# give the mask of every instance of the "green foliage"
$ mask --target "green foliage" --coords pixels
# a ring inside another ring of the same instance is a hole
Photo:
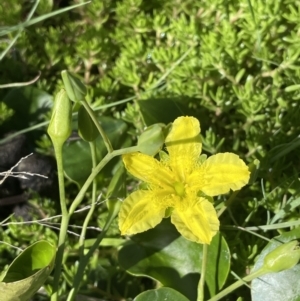
[[[197,285],[199,280],[199,275],[201,272],[201,266],[197,264],[199,257],[203,256],[202,245],[189,241],[180,236],[175,227],[171,224],[168,218],[155,228],[150,230],[145,233],[134,235],[131,241],[126,243],[121,249],[119,253],[119,261],[122,267],[126,269],[131,274],[138,276],[149,276],[157,280],[164,286],[176,289],[177,291],[186,296],[190,300],[196,300]],[[229,250],[224,239],[219,234],[213,238],[212,244],[209,247],[209,251],[208,255],[212,264],[208,265],[207,270],[206,282],[211,296],[215,295],[217,290],[222,288],[227,278],[230,264],[229,257]],[[177,251],[184,248],[185,252],[179,252]],[[135,254],[135,256],[130,256],[130,254]]]
[[[273,273],[265,275],[252,281],[252,300],[254,301],[267,300],[265,301],[274,300],[298,300],[299,296],[297,289],[298,285],[297,280],[300,269],[300,265],[293,266],[299,261],[295,257],[299,257],[300,250],[294,248],[300,236],[299,228],[276,237],[272,240],[271,240],[258,257],[255,265],[253,269],[255,271],[262,267],[265,268],[271,268],[275,272],[276,269],[282,269],[285,265],[289,265],[294,268],[290,268],[279,273]]]
[[[29,300],[38,290],[48,277],[53,269],[56,250],[54,246],[45,241],[38,241],[24,250],[22,252],[13,262],[1,277],[0,288],[0,292],[1,300],[6,301],[14,301]]]
[[[30,81],[41,71],[40,79],[28,88],[0,89],[0,120],[2,136],[12,130],[32,131],[32,127],[40,129],[34,132],[32,148],[47,154],[53,153],[46,132],[44,121],[49,119],[52,98],[62,87],[61,70],[69,70],[82,79],[87,87],[86,99],[116,149],[136,145],[145,128],[158,123],[167,124],[182,115],[191,115],[200,119],[204,154],[233,151],[250,164],[257,158],[260,162],[256,180],[238,194],[220,219],[222,233],[228,244],[232,258],[231,270],[242,278],[252,266],[266,243],[263,239],[250,233],[254,226],[267,226],[269,231],[260,233],[264,238],[271,239],[280,232],[287,231],[279,225],[286,221],[286,228],[299,220],[300,195],[299,182],[299,131],[300,67],[299,22],[300,14],[297,1],[286,0],[276,1],[243,0],[239,1],[211,0],[200,1],[188,0],[180,1],[105,0],[96,1],[26,27],[5,56],[0,61],[0,85]],[[127,276],[117,263],[115,245],[100,248],[93,256],[84,274],[80,293],[96,295],[87,288],[94,282],[93,288],[112,298],[133,298],[146,288],[151,288],[152,282]],[[64,146],[65,171],[69,179],[66,184],[67,203],[70,205],[93,168],[89,145],[81,140],[71,140]],[[30,0],[21,5],[18,0],[0,2],[0,52],[4,53],[19,31],[6,31],[26,19],[33,5]],[[24,227],[12,224],[5,228],[0,228],[0,240],[22,248],[42,238],[56,240],[57,233],[49,228],[45,229],[36,224]],[[66,259],[61,287],[62,294],[68,292],[77,269],[74,263],[80,257],[76,235],[81,231],[75,228],[67,243]],[[119,160],[114,158],[97,176],[97,195],[125,198],[124,188],[112,193],[109,186],[114,176],[120,181]],[[86,238],[94,239],[105,222],[108,212],[102,200],[97,203]],[[58,2],[42,1],[32,17],[37,17],[60,8]],[[12,248],[0,243],[0,250],[8,256],[0,259],[1,266],[7,265],[17,254]],[[79,212],[69,220],[71,225],[82,226],[86,211]],[[106,150],[103,141],[97,138],[97,161],[103,160]],[[43,201],[43,207],[53,216],[61,213],[54,203]],[[246,300],[250,298],[250,290],[246,288],[231,294],[234,301],[241,295]],[[83,208],[91,203],[92,191],[86,190],[81,204]],[[116,222],[108,232],[109,239],[119,237]],[[219,207],[231,197],[223,196],[215,200]],[[136,183],[131,179],[126,182],[128,190],[134,190]],[[77,130],[76,121],[78,108],[74,107],[73,129]],[[227,283],[235,282],[234,276],[230,275]],[[69,1],[68,5],[79,4],[79,0]],[[154,153],[160,148],[154,145]]]

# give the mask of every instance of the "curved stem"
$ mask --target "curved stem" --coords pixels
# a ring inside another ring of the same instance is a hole
[[[64,249],[64,245],[65,241],[70,217],[74,212],[81,202],[87,190],[94,179],[97,175],[108,162],[115,157],[124,154],[138,151],[139,147],[135,146],[113,151],[105,156],[101,161],[92,171],[92,172],[80,190],[76,197],[72,203],[68,212],[65,202],[63,170],[61,149],[60,147],[60,152],[56,151],[58,154],[57,161],[59,174],[60,178],[59,179],[61,200],[62,214],[62,220],[59,239],[59,245],[57,253],[56,262],[56,267],[54,277],[53,293],[51,297],[51,301],[58,301],[58,287],[61,268],[63,259]],[[99,245],[99,244],[104,237],[108,228],[116,215],[116,214],[111,213],[108,217],[107,221],[101,233],[98,237],[94,244],[90,249],[88,253],[80,260],[78,269],[74,281],[74,287],[70,292],[67,300],[69,301],[72,300],[79,289],[80,282],[83,276],[84,270],[87,264],[90,257]]]
[[[267,273],[266,272],[264,269],[259,269],[251,274],[237,281],[219,293],[207,301],[217,301],[224,297],[236,289],[245,284],[245,283],[250,281]]]
[[[217,213],[218,217],[219,218],[224,212],[227,208],[228,207],[232,204],[236,197],[239,192],[240,191],[234,191],[231,195],[228,200],[224,202],[221,208],[219,209]]]
[[[106,155],[96,167],[95,167],[90,175],[84,184],[74,200],[70,207],[69,211],[69,215],[71,216],[80,204],[87,190],[95,177],[110,160],[117,156],[122,155],[128,153],[135,152],[139,150],[139,147],[135,146],[134,147],[130,147],[118,150],[115,150],[110,153],[106,154]]]

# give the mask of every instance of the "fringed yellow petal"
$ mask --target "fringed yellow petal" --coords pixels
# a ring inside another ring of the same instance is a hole
[[[121,207],[119,214],[119,228],[122,235],[130,235],[146,231],[154,227],[160,223],[165,214],[165,208],[161,206],[156,206],[155,198],[155,194],[151,191],[145,190],[138,190],[129,195],[124,201]]]
[[[210,196],[215,196],[221,194],[227,193],[230,189],[234,191],[240,189],[247,184],[249,180],[250,174],[249,170],[246,164],[236,155],[232,153],[222,153],[211,156],[207,159],[201,166],[198,170],[194,171],[190,178],[190,182],[191,186],[197,187],[201,191]]]
[[[150,184],[153,184],[159,187],[168,188],[172,187],[172,183],[175,181],[173,175],[170,170],[157,160],[152,157],[148,155],[135,152],[137,153],[133,153],[127,154],[122,156],[124,164],[126,168],[132,175],[141,180]]]
[[[184,181],[187,175],[191,173],[195,166],[201,152],[201,147],[202,147],[200,135],[200,125],[199,121],[195,118],[191,117],[178,117],[173,123],[172,128],[166,139],[166,144],[170,159],[169,163],[174,173],[176,173],[179,181]]]
[[[175,226],[182,236],[189,240],[199,243],[206,244],[210,244],[213,236],[218,232],[219,228],[219,221],[215,210],[213,206],[209,201],[204,198],[200,197],[194,206],[186,208],[186,210],[174,210],[171,217],[171,221]]]

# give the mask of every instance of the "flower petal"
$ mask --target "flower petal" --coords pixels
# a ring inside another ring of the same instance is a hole
[[[232,153],[222,153],[211,156],[207,159],[198,169],[193,172],[189,179],[189,184],[192,186],[197,188],[202,191],[206,194],[210,196],[215,196],[221,194],[227,193],[230,189],[234,191],[238,190],[247,184],[249,180],[250,174],[249,170],[246,164],[236,155]]]
[[[179,180],[184,182],[186,175],[190,174],[195,167],[197,161],[201,152],[202,145],[200,135],[200,123],[196,118],[192,117],[178,117],[173,123],[172,128],[166,139],[166,143],[167,149],[169,153],[170,159],[170,165],[173,171],[173,172],[177,173],[178,179]]]
[[[127,154],[122,156],[126,169],[134,176],[139,179],[150,184],[154,184],[154,185],[165,188],[172,188],[173,191],[172,185],[175,181],[174,177],[171,171],[165,166],[157,160],[152,157],[148,155],[136,152],[137,153],[133,153]]]
[[[171,221],[175,226],[182,236],[189,240],[204,244],[210,244],[213,236],[218,232],[219,228],[219,221],[215,210],[212,204],[205,198],[199,197],[197,202],[191,207],[186,208],[186,210],[179,210],[175,209],[172,214]]]
[[[138,190],[129,195],[124,201],[121,207],[119,214],[119,227],[122,235],[130,235],[138,233],[143,232],[154,227],[160,223],[165,214],[165,208],[162,206],[157,206],[155,200],[156,195],[152,191],[146,190]]]

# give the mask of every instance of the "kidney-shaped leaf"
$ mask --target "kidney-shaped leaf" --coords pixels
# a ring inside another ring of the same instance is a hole
[[[284,301],[295,301],[300,300],[300,263],[293,267],[293,268],[276,273],[270,273],[258,278],[254,279],[252,282],[251,289],[252,301],[273,301],[277,300]],[[298,228],[291,231],[278,236],[269,242],[258,257],[256,262],[253,268],[253,272],[262,266],[264,257],[282,243],[285,243],[294,240],[299,240],[300,236],[300,229]]]
[[[164,285],[173,288],[191,300],[196,300],[198,282],[200,277],[202,254],[202,245],[187,240],[180,236],[175,227],[170,223],[169,219],[164,219],[157,227],[143,233],[132,236],[131,241],[122,248],[119,252],[119,261],[122,267],[132,274],[138,276],[146,276],[156,279]],[[230,259],[228,247],[225,241],[220,235],[216,235],[209,247],[206,280],[211,296],[213,295],[224,285],[229,271]]]
[[[163,287],[161,288],[147,291],[142,293],[135,298],[134,301],[189,301],[187,298],[173,289],[171,288]]]
[[[39,241],[26,248],[11,264],[8,269],[2,277],[0,284],[0,301],[28,301],[44,283],[53,269],[55,256],[56,248],[46,241]]]

